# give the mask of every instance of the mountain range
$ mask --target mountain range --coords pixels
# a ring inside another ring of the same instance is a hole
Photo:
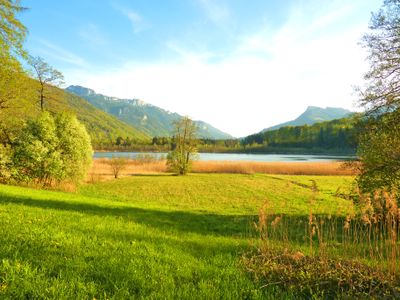
[[[291,126],[313,125],[313,124],[347,117],[353,113],[349,110],[341,108],[330,107],[324,108],[313,106],[308,106],[305,112],[303,112],[300,116],[293,120],[286,122],[267,128],[263,129],[261,132],[276,130],[282,127]]]
[[[45,104],[45,109],[53,113],[68,112],[75,114],[79,120],[81,122],[85,125],[91,138],[92,142],[95,147],[103,145],[113,145],[118,136],[126,138],[128,137],[131,141],[139,143],[145,143],[151,141],[151,136],[146,134],[113,116],[93,106],[87,101],[76,95],[64,91],[64,90],[54,87],[50,87],[51,91],[49,93],[52,97]]]
[[[93,90],[88,88],[76,85],[73,85],[66,88],[66,91],[85,99],[91,104],[101,110],[114,116],[124,122],[131,125],[138,130],[149,136],[171,136],[173,132],[173,121],[181,118],[182,116],[176,113],[170,112],[159,107],[150,104],[138,99],[122,99],[103,95],[97,93]],[[233,136],[219,130],[206,122],[200,121],[195,121],[198,127],[198,133],[200,138],[219,139],[228,139]]]

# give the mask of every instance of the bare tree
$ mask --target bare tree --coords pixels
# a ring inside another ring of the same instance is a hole
[[[121,171],[122,171],[126,168],[128,163],[127,159],[123,158],[119,158],[113,157],[107,161],[107,163],[110,167],[114,176],[114,177],[116,180],[119,176]]]
[[[38,88],[40,105],[42,112],[44,109],[44,104],[45,100],[49,98],[47,91],[48,86],[52,85],[53,86],[60,86],[63,82],[64,78],[62,73],[52,67],[40,57],[31,57],[29,60],[30,64],[33,68],[34,74],[35,79],[37,79],[39,83],[39,90]]]

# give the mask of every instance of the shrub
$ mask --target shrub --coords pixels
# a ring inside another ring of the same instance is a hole
[[[120,172],[126,168],[128,163],[128,159],[124,158],[113,157],[107,161],[107,163],[110,167],[114,176],[114,177],[116,180],[119,176]]]
[[[91,164],[92,156],[92,151],[90,139],[83,125],[81,125],[75,117],[67,114],[61,114],[54,117],[47,112],[43,112],[36,120],[29,121],[26,126],[21,132],[14,147],[11,159],[13,167],[15,167],[16,172],[13,176],[18,181],[29,182],[33,182],[40,185],[47,186],[64,181],[70,181],[76,184],[85,177]]]

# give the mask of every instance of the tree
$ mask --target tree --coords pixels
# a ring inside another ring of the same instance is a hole
[[[184,117],[180,119],[173,122],[175,128],[174,135],[172,145],[172,149],[169,153],[167,157],[167,164],[176,174],[181,175],[186,175],[190,170],[192,161],[196,156],[197,152],[197,148],[196,146],[197,142],[196,138],[197,132],[197,126],[189,117]]]
[[[383,113],[398,108],[400,104],[400,0],[385,0],[382,8],[376,13],[372,15],[370,26],[370,32],[364,35],[362,42],[364,47],[368,50],[369,54],[370,70],[365,74],[364,78],[366,81],[366,88],[361,91],[361,104],[365,106],[369,113]]]
[[[33,94],[33,90],[32,85],[22,66],[16,57],[19,56],[26,57],[26,53],[23,49],[23,43],[26,37],[27,31],[24,25],[17,19],[16,15],[25,9],[19,5],[19,1],[4,0],[0,0],[0,142],[3,146],[11,144],[15,136],[14,132],[22,126],[22,121],[27,115],[32,116],[32,109],[30,101]]]
[[[115,179],[117,179],[119,176],[121,171],[125,169],[127,166],[128,162],[126,158],[122,158],[115,157],[113,156],[112,158],[107,161],[107,163],[110,167]]]
[[[61,72],[53,68],[46,62],[42,58],[38,57],[31,57],[29,60],[31,66],[32,66],[34,73],[34,77],[38,80],[39,86],[38,90],[40,107],[43,112],[44,108],[44,103],[46,99],[51,98],[48,94],[48,89],[47,91],[49,85],[58,86],[62,85],[64,78]]]
[[[12,166],[15,171],[14,178],[18,181],[33,182],[40,185],[47,186],[64,181],[68,181],[76,183],[84,179],[91,164],[92,158],[92,150],[89,137],[84,126],[78,122],[75,116],[65,114],[61,114],[54,117],[47,112],[43,112],[38,119],[29,121],[26,126],[21,132],[11,157]]]
[[[27,30],[25,26],[16,18],[16,14],[26,9],[19,5],[20,1],[6,0],[0,0],[0,49],[1,55],[8,54],[15,54],[25,56],[26,54],[23,48],[23,43],[25,39],[27,34]]]
[[[364,88],[360,88],[361,104],[366,108],[366,116],[361,120],[363,130],[359,138],[358,156],[362,162],[358,182],[363,191],[369,191],[379,188],[385,188],[390,189],[399,187],[400,179],[400,94],[400,0],[385,0],[381,9],[372,15],[370,26],[370,32],[363,37],[363,45],[369,52],[370,69],[364,76],[366,84]]]

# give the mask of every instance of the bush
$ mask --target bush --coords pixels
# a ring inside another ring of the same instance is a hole
[[[115,157],[113,157],[107,161],[107,163],[110,167],[114,176],[114,177],[116,180],[119,176],[121,171],[122,171],[127,167],[128,161],[126,158],[119,157],[121,158]]]
[[[49,186],[64,181],[69,181],[75,184],[84,179],[91,164],[92,158],[92,150],[89,136],[86,131],[85,127],[79,123],[76,117],[65,114],[61,114],[54,117],[47,112],[43,112],[37,120],[29,121],[27,125],[21,132],[18,138],[11,157],[12,164],[16,171],[14,177],[17,181],[32,182],[45,186]]]

